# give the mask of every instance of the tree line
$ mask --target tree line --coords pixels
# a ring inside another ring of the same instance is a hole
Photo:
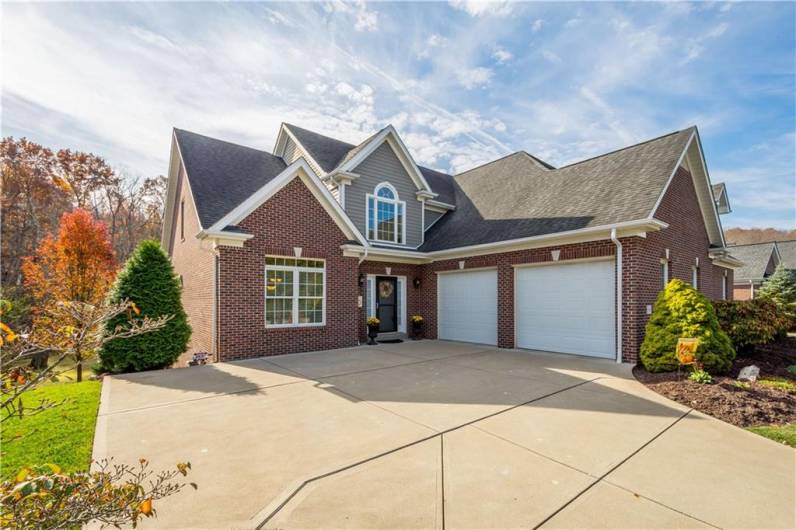
[[[17,307],[23,308],[31,293],[24,286],[23,264],[26,258],[35,255],[36,250],[45,238],[56,233],[63,213],[82,208],[107,226],[108,235],[115,258],[121,263],[127,259],[140,241],[147,239],[159,239],[167,180],[165,176],[137,177],[126,175],[112,168],[105,159],[94,154],[68,149],[54,150],[24,138],[5,137],[0,144],[0,161],[2,172],[2,209],[0,283],[3,287],[3,298],[18,300]]]

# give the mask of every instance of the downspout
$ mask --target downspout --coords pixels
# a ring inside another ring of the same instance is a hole
[[[366,259],[368,255],[368,247],[364,247],[364,252],[363,256],[359,259],[358,264],[359,265],[361,265]]]
[[[610,236],[611,240],[616,246],[616,335],[617,339],[616,350],[616,363],[622,363],[622,307],[623,303],[622,294],[622,244],[617,237],[617,233],[616,228],[612,228]]]

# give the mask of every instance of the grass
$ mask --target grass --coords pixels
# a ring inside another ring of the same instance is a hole
[[[2,432],[2,467],[0,474],[3,480],[13,477],[18,470],[26,465],[34,465],[50,463],[56,464],[66,471],[86,470],[90,463],[101,385],[100,381],[86,381],[79,383],[50,384],[37,388],[22,398],[27,407],[34,407],[43,397],[55,402],[66,400],[63,404],[28,417],[10,419],[4,422]]]
[[[747,429],[755,433],[780,443],[783,443],[792,447],[796,448],[796,423],[791,424],[750,427]]]

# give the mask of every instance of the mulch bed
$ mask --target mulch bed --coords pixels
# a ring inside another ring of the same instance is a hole
[[[634,375],[639,381],[660,394],[680,403],[722,420],[740,427],[792,423],[796,423],[796,396],[784,390],[766,387],[759,384],[752,384],[750,389],[737,386],[736,377],[743,367],[753,364],[760,368],[760,378],[778,377],[796,381],[796,375],[787,371],[787,366],[796,364],[796,337],[789,337],[774,344],[758,347],[755,354],[737,357],[728,376],[714,377],[714,384],[698,384],[687,379],[688,372],[682,370],[679,381],[677,373],[650,373],[638,364],[633,371]]]

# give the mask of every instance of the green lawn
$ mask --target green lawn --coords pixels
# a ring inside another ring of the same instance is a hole
[[[748,430],[778,442],[786,444],[792,447],[796,448],[796,423],[791,424],[750,427]]]
[[[15,418],[4,422],[2,432],[2,479],[12,478],[18,470],[25,465],[51,463],[59,465],[64,471],[86,470],[90,462],[101,387],[100,381],[85,381],[80,383],[49,384],[34,390],[22,397],[26,407],[35,406],[43,397],[55,402],[67,401],[59,406],[22,419]]]

